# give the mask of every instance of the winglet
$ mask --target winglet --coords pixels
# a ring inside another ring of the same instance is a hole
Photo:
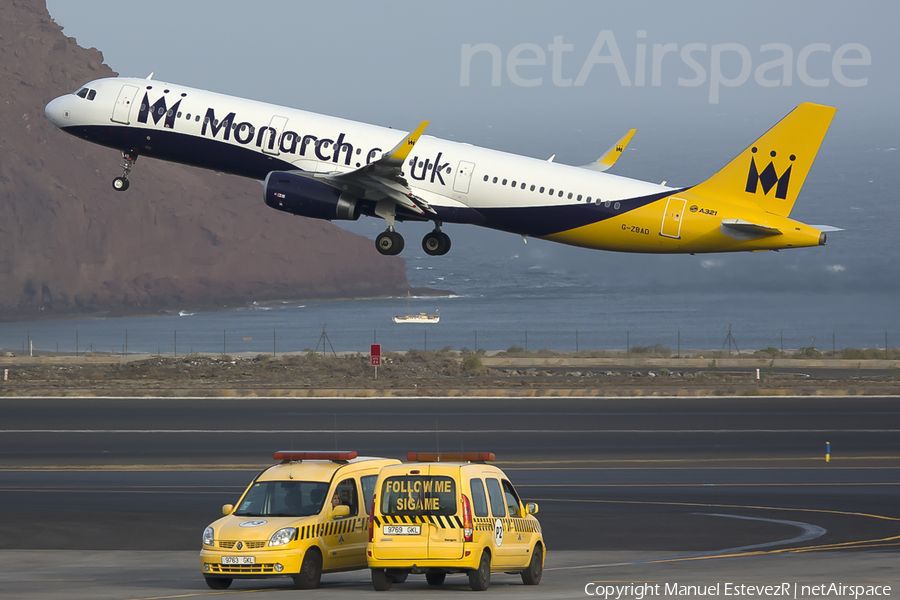
[[[618,142],[599,158],[592,163],[583,166],[583,168],[599,171],[605,171],[614,165],[626,147],[637,130],[631,128]]]
[[[405,161],[408,155],[429,123],[429,121],[423,121],[418,128],[399,143],[386,155],[393,161],[395,160],[401,162]]]

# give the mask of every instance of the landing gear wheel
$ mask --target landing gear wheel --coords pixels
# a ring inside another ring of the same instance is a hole
[[[138,154],[128,151],[123,151],[122,155],[124,163],[122,166],[123,171],[123,175],[114,179],[112,183],[113,188],[117,191],[124,191],[128,189],[129,185],[128,176],[134,165],[138,157]]]
[[[429,585],[434,586],[438,586],[443,584],[446,577],[446,573],[440,572],[431,572],[426,574],[426,580]]]
[[[491,572],[490,557],[487,552],[483,552],[478,569],[467,572],[470,586],[473,591],[483,591],[487,590],[490,584]]]
[[[436,230],[429,233],[423,238],[422,243],[423,250],[428,254],[434,256],[444,255],[449,251],[451,243],[448,235],[440,231]]]
[[[300,568],[300,572],[292,577],[295,589],[313,589],[318,587],[321,578],[322,570],[322,555],[315,549],[311,548],[306,551]]]
[[[373,587],[377,591],[387,591],[391,588],[393,581],[392,577],[383,569],[371,569]]]
[[[221,590],[228,589],[232,583],[233,579],[231,578],[209,577],[205,578],[206,583],[210,589]]]
[[[403,249],[405,244],[402,236],[397,232],[388,230],[378,235],[376,239],[376,247],[379,253],[383,255],[398,255]]]
[[[525,585],[536,585],[540,583],[542,577],[543,559],[543,552],[542,547],[539,545],[534,548],[530,563],[527,569],[521,572],[521,576],[522,580]]]

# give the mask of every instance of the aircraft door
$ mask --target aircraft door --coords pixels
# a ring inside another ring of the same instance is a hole
[[[276,156],[280,154],[280,146],[281,138],[288,120],[285,116],[272,116],[269,126],[262,131],[261,146],[264,153]]]
[[[680,232],[683,219],[686,200],[672,197],[670,197],[665,210],[661,227],[660,235],[673,238],[680,239]]]
[[[129,115],[139,89],[137,86],[129,85],[123,85],[113,109],[111,120],[118,123],[129,125]]]
[[[460,161],[457,170],[453,185],[454,191],[462,193],[468,193],[472,175],[475,166],[474,163],[464,161]]]

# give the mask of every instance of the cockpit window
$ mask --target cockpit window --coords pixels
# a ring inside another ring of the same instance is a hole
[[[297,517],[314,515],[319,513],[324,505],[329,484],[325,482],[295,481],[270,481],[255,483],[246,494],[238,508],[232,513],[238,516],[270,517],[281,516]]]
[[[90,89],[92,90],[89,90],[87,98],[90,102],[91,101],[95,98],[96,94],[96,90]]]
[[[82,89],[78,91],[76,95],[81,98],[86,98],[86,97],[88,93],[88,88],[82,88]]]

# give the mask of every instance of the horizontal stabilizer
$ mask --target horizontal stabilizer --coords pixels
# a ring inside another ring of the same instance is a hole
[[[583,165],[582,168],[598,171],[605,171],[614,165],[637,130],[631,128],[618,142],[599,158],[595,161],[587,165]]]
[[[824,233],[845,231],[844,229],[831,226],[823,225],[809,225],[812,227]]]
[[[782,233],[779,229],[746,221],[742,219],[723,219],[721,223],[723,227],[739,232],[756,236],[764,236],[781,235]]]

